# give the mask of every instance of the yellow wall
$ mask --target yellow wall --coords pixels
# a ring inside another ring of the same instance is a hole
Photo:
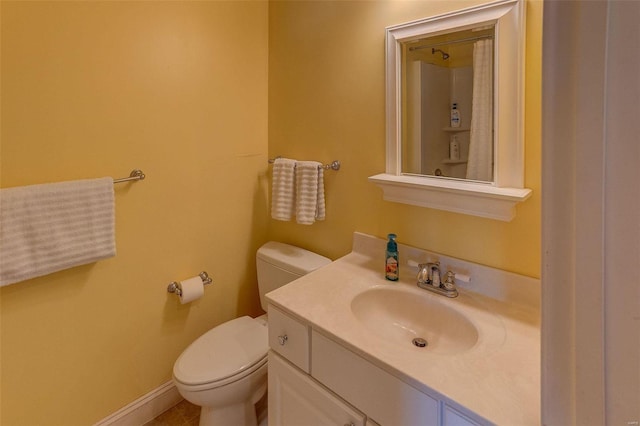
[[[526,184],[535,194],[519,208],[515,221],[506,223],[386,202],[366,177],[384,171],[384,28],[388,26],[474,4],[480,1],[152,2],[1,2],[1,187],[105,176],[122,177],[138,166],[148,175],[146,181],[116,186],[118,255],[114,258],[1,288],[1,425],[85,425],[97,421],[170,379],[171,366],[182,349],[211,326],[245,313],[259,313],[255,281],[255,249],[268,238],[295,243],[334,258],[349,252],[353,230],[381,236],[397,231],[401,242],[532,276],[539,276],[540,218],[540,66],[542,3],[528,2],[526,138]],[[326,173],[327,220],[308,227],[268,219],[267,145],[270,154],[325,161],[342,160],[342,171]],[[205,268],[216,282],[199,301],[183,307],[165,289],[169,281],[190,277]]]
[[[116,185],[117,257],[1,288],[1,425],[90,425],[169,380],[173,363],[184,347],[211,326],[245,313],[260,313],[255,282],[255,250],[267,237],[267,76],[268,2],[19,2],[1,1],[2,78],[1,187],[107,176],[124,177],[134,168],[141,168],[148,176],[143,182]],[[202,300],[183,306],[166,289],[167,283],[194,275],[206,269],[215,280]]]
[[[533,190],[532,198],[517,207],[517,217],[509,223],[383,201],[381,190],[367,181],[367,177],[385,171],[384,27],[476,4],[483,1],[379,1],[375,2],[329,1],[279,1],[269,3],[269,154],[328,162],[335,159],[343,161],[340,172],[327,172],[325,186],[328,219],[310,226],[297,225],[293,222],[270,221],[269,238],[301,245],[333,258],[349,252],[353,230],[384,237],[390,232],[397,233],[400,242],[495,267],[535,277],[540,277],[540,92],[542,17],[542,1],[527,1],[526,104],[526,168],[525,185]]]

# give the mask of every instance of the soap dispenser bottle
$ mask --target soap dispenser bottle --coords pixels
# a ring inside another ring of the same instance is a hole
[[[450,125],[452,128],[456,128],[460,127],[460,121],[461,123],[459,110],[457,108],[457,103],[453,103],[452,105],[450,117]]]
[[[396,239],[397,238],[396,234],[388,234],[388,240],[386,249],[385,260],[385,279],[392,281],[397,281],[399,278],[399,270],[398,253],[398,249]]]

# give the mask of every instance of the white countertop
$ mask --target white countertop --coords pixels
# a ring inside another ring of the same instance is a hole
[[[471,275],[471,283],[459,285],[460,297],[451,299],[415,287],[415,270],[401,265],[400,281],[394,283],[384,279],[384,241],[370,236],[355,233],[353,252],[267,295],[269,302],[298,317],[313,328],[418,389],[431,394],[435,392],[445,399],[450,399],[492,422],[501,425],[540,425],[540,341],[539,280],[494,269],[400,245],[400,257],[403,265],[410,259],[420,262],[439,259],[444,273],[448,269]],[[374,334],[351,312],[350,301],[359,293],[374,286],[397,286],[420,295],[426,293],[468,317],[480,332],[480,341],[472,349],[453,355],[436,354],[408,345],[402,348]]]

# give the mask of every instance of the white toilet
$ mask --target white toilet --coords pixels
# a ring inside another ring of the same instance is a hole
[[[201,336],[185,349],[176,361],[173,370],[173,379],[181,395],[187,400],[201,407],[200,426],[253,426],[257,424],[255,405],[265,394],[267,386],[267,362],[268,340],[267,319],[264,315],[255,319],[248,316],[237,318],[217,326]],[[258,249],[256,257],[258,282],[261,306],[266,311],[267,306],[265,294],[331,262],[329,259],[298,247],[276,242],[268,242]]]

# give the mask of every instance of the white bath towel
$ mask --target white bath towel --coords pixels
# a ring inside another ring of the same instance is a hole
[[[272,172],[272,185],[271,214],[272,218],[277,220],[288,221],[293,218],[294,211],[295,189],[295,169],[296,161],[291,159],[283,158],[277,158],[274,162]]]
[[[28,279],[114,256],[116,254],[113,178],[96,179],[75,181],[10,188],[0,190],[0,286],[8,285]]]
[[[300,224],[304,224],[308,225],[312,224],[317,220],[323,220],[325,215],[324,187],[321,163],[313,161],[297,161],[296,166],[296,222]]]

